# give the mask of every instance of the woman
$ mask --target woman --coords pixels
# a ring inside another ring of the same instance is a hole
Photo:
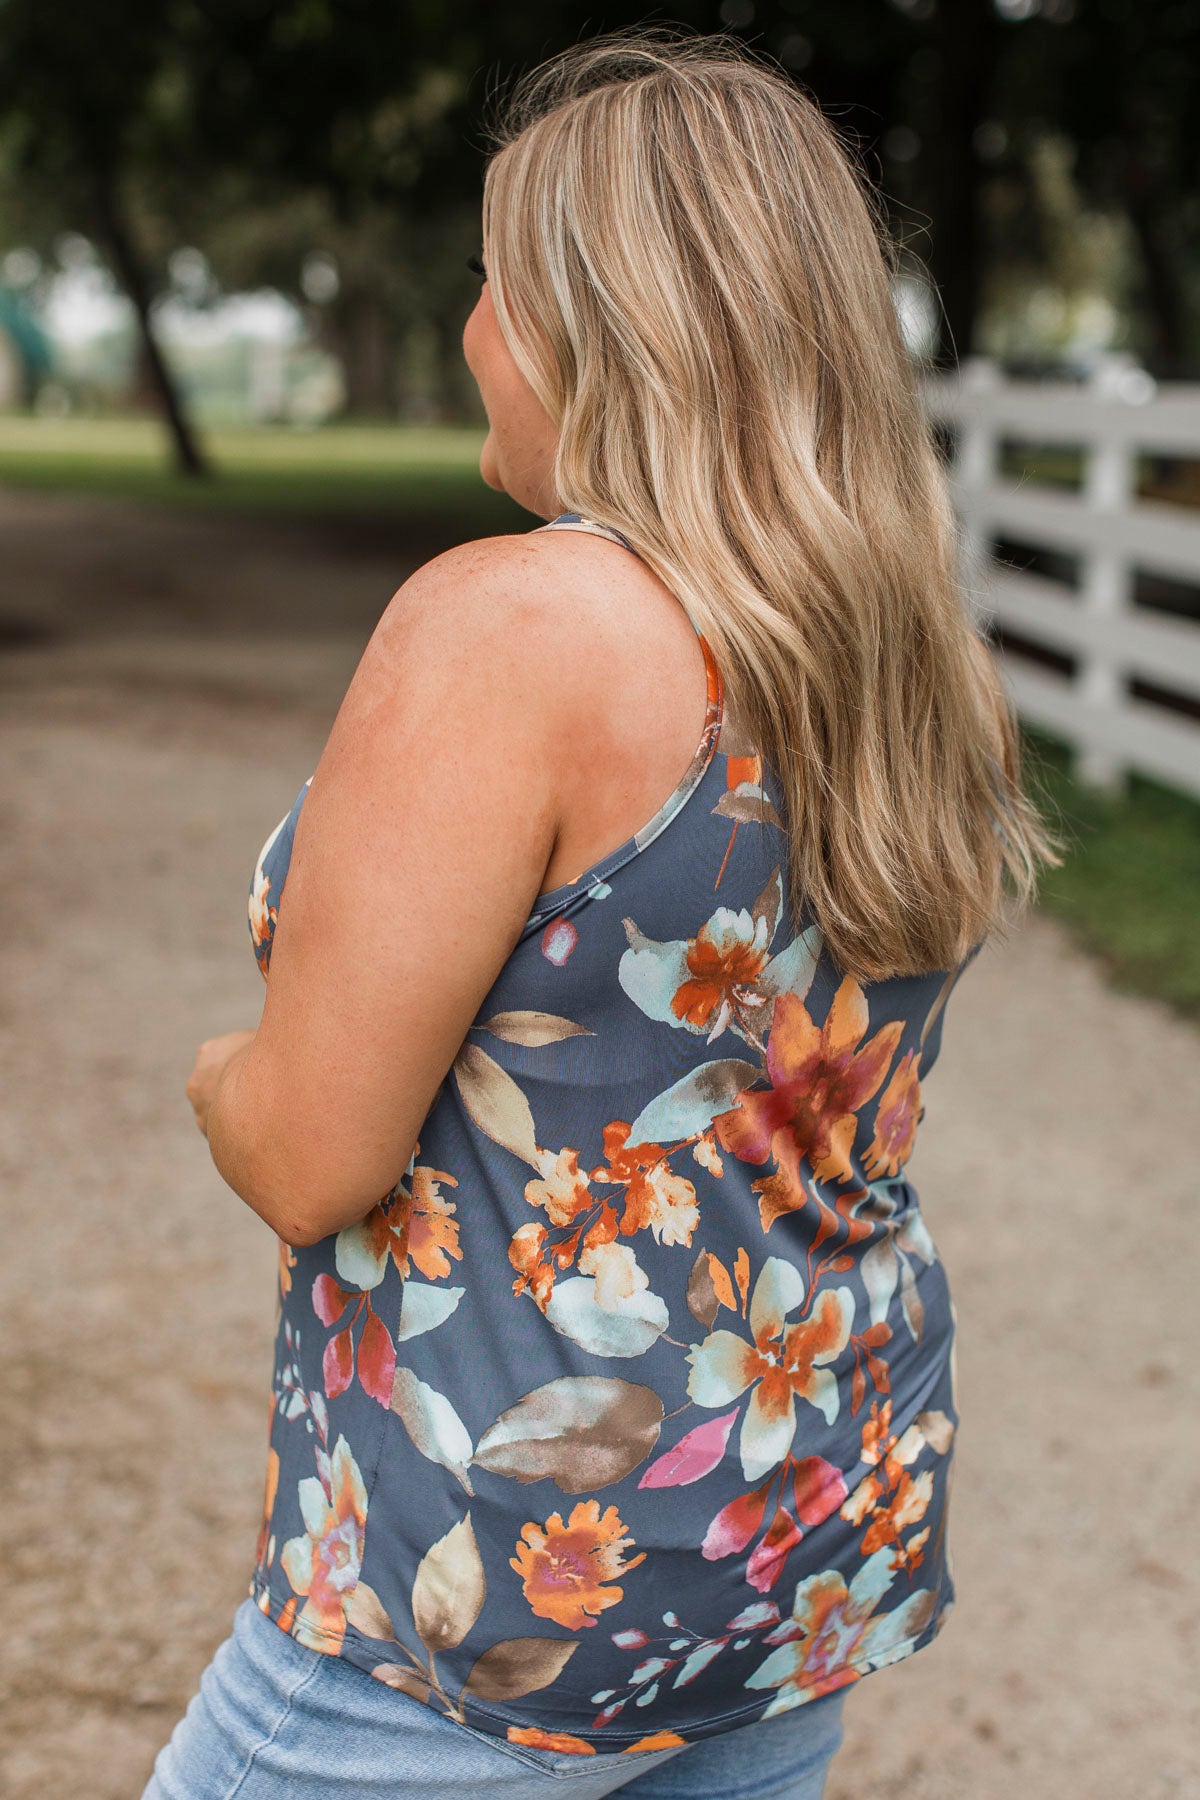
[[[892,309],[885,255],[852,165],[817,109],[781,76],[723,41],[652,36],[595,39],[540,70],[519,88],[485,183],[483,287],[463,341],[490,420],[481,473],[550,525],[452,550],[405,582],[370,640],[315,772],[264,847],[250,895],[251,932],[269,991],[259,1027],[203,1045],[188,1090],[220,1173],[280,1237],[280,1308],[264,1517],[250,1591],[145,1792],[156,1799],[459,1795],[819,1796],[850,1684],[933,1641],[952,1605],[945,1507],[955,1427],[952,1302],[937,1253],[905,1173],[953,981],[1048,848],[1018,783],[1013,723],[954,584],[955,531]]]

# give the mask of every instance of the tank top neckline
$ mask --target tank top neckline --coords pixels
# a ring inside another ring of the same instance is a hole
[[[576,879],[539,894],[525,928],[526,932],[560,909],[576,895],[583,894],[605,882],[606,878],[646,848],[675,818],[699,786],[714,759],[724,720],[724,684],[710,645],[685,606],[684,610],[697,635],[706,668],[706,715],[701,735],[685,773],[653,816],[619,846],[586,868]],[[576,513],[565,512],[535,531],[561,528],[585,530],[620,543],[634,555],[640,555],[621,531]]]

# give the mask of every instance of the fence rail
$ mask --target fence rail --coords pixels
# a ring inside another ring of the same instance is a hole
[[[1021,715],[1071,743],[1083,778],[1107,786],[1133,770],[1200,796],[1200,510],[1138,497],[1138,459],[1146,454],[1200,460],[1200,384],[1160,386],[1118,358],[1105,362],[1089,384],[1009,382],[994,365],[972,358],[957,376],[926,379],[927,410],[952,436],[951,485],[963,532],[965,577],[981,621],[1000,627],[1003,665]],[[1080,450],[1084,475],[1077,493],[1004,477],[1000,464],[1004,443]],[[993,553],[1003,540],[1075,559],[1078,573],[1074,583],[1016,570]],[[1176,617],[1135,602],[1138,575],[1162,578],[1197,590],[1195,610]]]

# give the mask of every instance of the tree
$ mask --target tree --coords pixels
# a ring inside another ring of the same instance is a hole
[[[1189,296],[1200,259],[1200,132],[1200,3],[1196,0],[1091,0],[1076,29],[1058,35],[1052,103],[1054,116],[1077,147],[1076,175],[1083,192],[1098,206],[1119,207],[1130,221],[1141,253],[1148,362],[1163,376],[1181,376],[1200,365],[1200,325]]]
[[[134,226],[129,191],[138,173],[146,130],[167,98],[158,87],[168,40],[165,8],[155,0],[111,0],[103,7],[50,7],[41,0],[4,0],[0,10],[0,127],[4,134],[10,177],[28,184],[53,212],[105,247],[134,308],[148,369],[170,433],[177,465],[186,475],[201,475],[207,468],[151,324],[151,309],[156,280]]]

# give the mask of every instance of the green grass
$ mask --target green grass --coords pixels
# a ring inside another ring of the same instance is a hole
[[[1108,796],[1073,781],[1067,749],[1039,733],[1025,733],[1029,782],[1065,841],[1065,866],[1044,873],[1041,898],[1044,910],[1063,921],[1077,941],[1101,961],[1115,985],[1166,1001],[1189,1018],[1200,1021],[1200,802],[1140,778],[1131,778],[1124,794]]]
[[[530,516],[484,484],[477,467],[483,432],[475,429],[333,424],[313,431],[279,427],[206,430],[200,441],[213,469],[208,477],[192,480],[173,471],[162,425],[151,419],[52,419],[0,416],[0,484],[198,508],[298,514],[404,516],[418,513],[465,519],[477,533],[528,528]]]

